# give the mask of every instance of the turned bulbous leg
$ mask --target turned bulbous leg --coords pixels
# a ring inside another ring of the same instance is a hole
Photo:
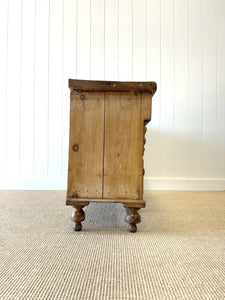
[[[129,223],[128,227],[128,231],[131,232],[135,232],[137,231],[137,227],[136,224],[141,222],[141,217],[139,213],[138,214],[138,210],[141,208],[134,208],[124,207],[126,208],[126,212],[127,214],[125,218],[125,222]]]
[[[74,208],[76,209],[72,214],[71,220],[75,223],[74,226],[74,230],[76,231],[80,231],[82,230],[82,226],[81,222],[84,221],[85,217],[85,213],[83,209],[84,206],[79,205],[75,205]]]

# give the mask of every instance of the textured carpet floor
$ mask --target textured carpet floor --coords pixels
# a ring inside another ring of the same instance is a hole
[[[65,192],[50,191],[46,192],[34,191],[0,191],[0,300],[29,299],[86,299],[96,300],[105,299],[147,299],[225,299],[225,192],[146,192],[147,208],[141,210],[142,223],[138,225],[138,232],[134,234],[127,232],[127,224],[123,221],[125,212],[121,204],[91,204],[85,208],[86,216],[82,232],[74,232],[70,218],[72,207],[65,207]]]

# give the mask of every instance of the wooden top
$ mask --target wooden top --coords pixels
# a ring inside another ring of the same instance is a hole
[[[85,91],[101,91],[106,92],[104,91],[121,92],[144,92],[151,93],[153,96],[156,91],[158,85],[154,82],[137,82],[105,81],[104,81],[82,80],[69,79],[69,86],[70,90]]]

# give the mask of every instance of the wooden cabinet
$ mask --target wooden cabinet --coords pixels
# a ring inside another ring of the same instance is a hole
[[[141,220],[138,210],[146,205],[143,199],[143,178],[144,172],[143,163],[143,159],[145,139],[146,125],[151,119],[151,108],[152,96],[156,90],[156,83],[152,82],[117,82],[99,81],[69,80],[69,86],[71,91],[70,102],[70,133],[67,199],[66,204],[74,206],[75,210],[71,218],[75,222],[74,229],[78,231],[82,229],[81,223],[85,217],[83,207],[92,202],[122,203],[126,209],[126,214],[125,221],[130,224],[128,228],[130,232],[135,232],[137,228],[136,226]]]

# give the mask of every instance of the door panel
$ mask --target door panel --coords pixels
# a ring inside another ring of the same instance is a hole
[[[72,197],[75,198],[102,198],[102,187],[103,165],[103,149],[104,127],[104,92],[91,92],[80,93],[73,91],[71,93],[70,116],[70,131],[69,154],[68,190],[68,198]]]
[[[141,112],[141,98],[140,93],[130,92],[117,93],[113,92],[107,92],[105,98],[105,130],[104,161],[104,181],[103,198],[140,199],[141,194],[141,177],[143,174],[142,163],[143,141],[143,135],[141,132],[140,116]]]
[[[142,93],[141,98],[141,144],[142,150],[141,150],[144,156],[145,145],[146,139],[145,135],[147,130],[147,125],[148,123],[151,119],[151,111],[152,99],[152,95],[149,93]],[[141,170],[143,170],[143,173],[140,177],[140,199],[143,199],[143,176],[145,171],[144,170],[144,162],[142,158],[142,165]]]

